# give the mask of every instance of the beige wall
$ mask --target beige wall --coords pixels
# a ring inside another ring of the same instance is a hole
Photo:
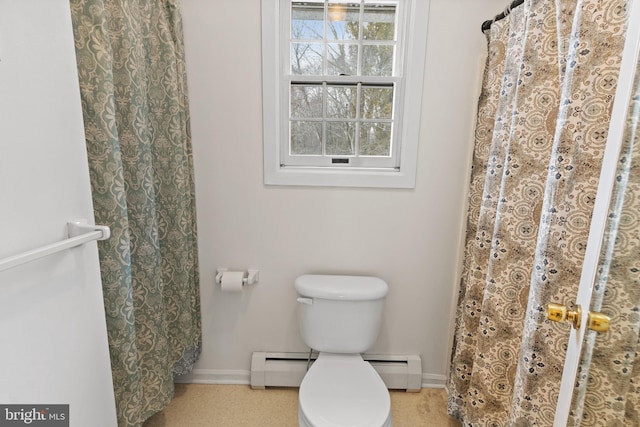
[[[260,0],[213,1],[207,0],[182,0],[196,177],[203,322],[203,351],[193,376],[227,378],[232,382],[248,375],[252,351],[307,351],[297,329],[294,279],[302,273],[335,273],[376,275],[387,281],[390,287],[381,335],[371,352],[421,355],[426,383],[442,383],[446,371],[450,332],[457,289],[468,170],[472,147],[472,130],[486,42],[479,28],[483,20],[502,10],[505,0],[431,0],[431,9],[416,189],[394,190],[327,188],[265,187],[262,181],[261,71]],[[225,294],[213,283],[216,267],[260,269],[260,283],[241,294]]]

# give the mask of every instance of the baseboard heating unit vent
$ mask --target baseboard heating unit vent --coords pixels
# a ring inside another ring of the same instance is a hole
[[[252,357],[250,380],[250,384],[253,389],[263,389],[270,386],[279,387],[299,387],[307,370],[309,353],[281,353],[253,352]],[[363,359],[371,363],[385,383],[388,389],[403,389],[410,392],[419,392],[422,385],[422,367],[420,357],[416,355],[386,355],[364,354]],[[313,353],[311,361],[315,360],[317,354]]]

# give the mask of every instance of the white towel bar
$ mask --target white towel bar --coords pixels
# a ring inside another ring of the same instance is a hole
[[[59,242],[43,246],[39,248],[11,256],[0,260],[0,272],[53,254],[94,240],[105,240],[109,238],[110,234],[110,230],[108,226],[89,225],[81,221],[67,222],[67,232],[68,238]]]

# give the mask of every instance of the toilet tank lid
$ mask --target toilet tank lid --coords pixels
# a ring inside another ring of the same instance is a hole
[[[364,276],[326,275],[318,275],[309,274],[298,277],[295,281],[295,288],[300,296],[311,297],[333,300],[375,300],[384,298],[388,292],[388,284],[378,277]]]

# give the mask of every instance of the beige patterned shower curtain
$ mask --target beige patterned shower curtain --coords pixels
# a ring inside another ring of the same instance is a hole
[[[545,307],[548,302],[573,303],[577,292],[615,92],[625,34],[628,2],[624,0],[526,0],[485,32],[488,43],[488,55],[479,105],[470,193],[465,253],[448,387],[449,412],[461,420],[465,426],[552,426],[568,337],[566,327],[546,321]]]

